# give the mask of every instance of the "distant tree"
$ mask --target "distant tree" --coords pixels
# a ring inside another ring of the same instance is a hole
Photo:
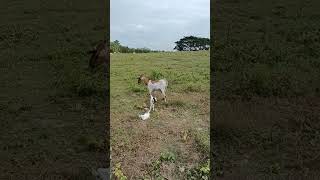
[[[174,49],[180,51],[192,51],[205,50],[209,50],[210,46],[210,39],[208,38],[204,38],[192,36],[186,36],[175,43],[176,45]]]
[[[143,47],[145,48],[140,48],[134,49],[136,53],[147,53],[152,52],[149,48]]]
[[[128,47],[126,46],[121,46],[120,51],[122,53],[129,53],[130,51]]]
[[[118,52],[116,53],[120,52],[121,48],[121,45],[119,41],[118,40],[114,40],[116,41],[110,43],[110,51],[111,53]]]

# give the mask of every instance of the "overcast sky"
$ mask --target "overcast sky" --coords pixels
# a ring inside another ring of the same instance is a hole
[[[174,42],[185,36],[191,35],[210,38],[210,0],[111,0],[111,22],[110,26],[111,30],[111,41],[119,40],[121,44],[133,48],[139,48],[146,47],[155,50],[173,50],[175,44]]]

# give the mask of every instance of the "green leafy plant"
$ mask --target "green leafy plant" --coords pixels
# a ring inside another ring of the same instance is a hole
[[[127,180],[127,178],[123,173],[121,169],[121,164],[119,163],[117,163],[115,168],[114,171],[114,175],[120,180]]]
[[[170,152],[164,152],[166,153],[162,153],[160,157],[160,161],[162,161],[175,162],[176,158],[176,155],[174,153]]]
[[[159,79],[164,78],[164,75],[160,72],[153,70],[151,74],[151,78],[154,79]]]
[[[208,180],[210,175],[210,160],[206,160],[208,161],[204,164],[200,166],[193,169],[187,171],[187,179],[190,180],[200,180],[198,179],[204,180]]]

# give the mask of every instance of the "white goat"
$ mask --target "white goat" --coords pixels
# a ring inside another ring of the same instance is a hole
[[[145,120],[149,118],[150,116],[150,112],[152,108],[154,111],[154,98],[152,97],[150,97],[150,107],[148,111],[143,114],[140,114],[139,117],[143,120]]]
[[[152,98],[153,100],[154,101],[150,100],[150,108],[152,107],[153,111],[154,109],[154,103],[152,103],[157,101],[157,100],[153,94],[156,91],[161,91],[161,92],[164,97],[164,101],[167,102],[166,99],[166,90],[168,85],[168,81],[166,79],[162,79],[157,81],[151,80],[143,74],[138,77],[138,83],[142,83],[143,82],[148,88],[151,100]]]

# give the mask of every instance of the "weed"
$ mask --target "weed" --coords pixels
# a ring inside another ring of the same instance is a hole
[[[121,164],[119,163],[117,163],[115,168],[114,171],[114,175],[120,180],[127,180],[127,178],[123,173],[121,169]]]
[[[166,77],[160,72],[155,70],[153,70],[150,77],[152,79],[161,79]]]
[[[200,131],[197,130],[193,131],[194,136],[195,140],[195,141],[197,144],[200,150],[201,151],[205,154],[208,154],[210,150],[210,141],[209,132],[205,130]]]
[[[163,176],[160,175],[160,169],[162,162],[158,159],[156,160],[154,162],[153,161],[151,165],[152,169],[151,174],[153,177],[159,178]]]
[[[210,172],[210,160],[206,160],[208,161],[206,163],[201,165],[198,167],[191,169],[187,171],[187,179],[190,180],[209,180]]]
[[[277,163],[275,163],[269,166],[269,173],[274,174],[279,174],[281,170],[281,168],[279,164]]]
[[[160,157],[160,161],[161,161],[164,162],[162,161],[173,162],[171,163],[175,162],[176,158],[176,155],[172,152],[164,152],[166,153],[161,153]]]
[[[152,162],[151,167],[152,167],[151,172],[152,177],[156,177],[155,178],[160,180],[164,179],[160,173],[162,164],[167,163],[175,163],[176,161],[176,154],[170,151],[166,151],[166,152],[161,153],[159,158]]]

